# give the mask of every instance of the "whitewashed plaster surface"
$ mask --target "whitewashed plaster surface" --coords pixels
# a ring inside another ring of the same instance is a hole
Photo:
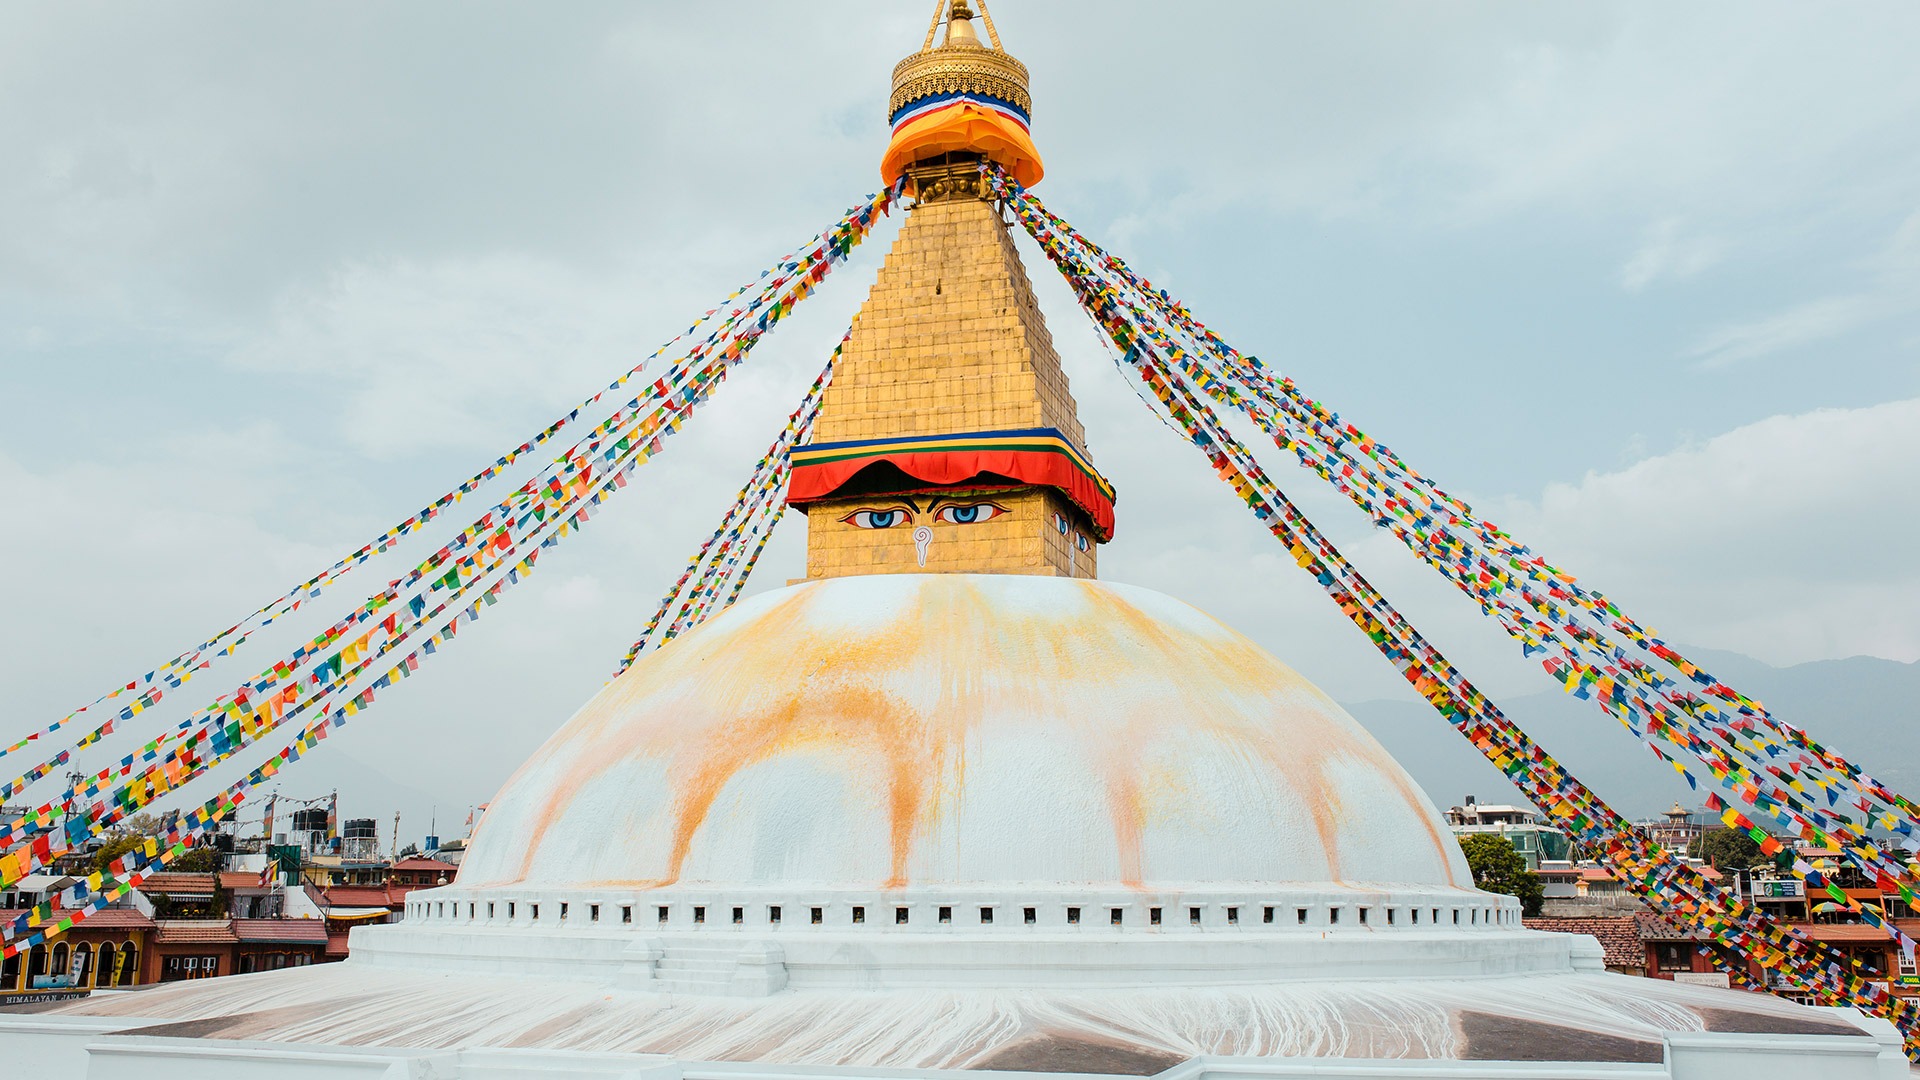
[[[1207,882],[1364,882],[1470,888],[1465,865],[1438,812],[1379,744],[1329,698],[1251,641],[1188,605],[1145,589],[1094,581],[1019,576],[906,575],[846,578],[803,584],[754,597],[639,663],[576,714],[494,798],[460,872],[462,887],[796,883],[899,887],[977,884],[1114,884],[1139,888]]]
[[[482,1046],[665,1054],[684,1059],[920,1069],[991,1067],[997,1054],[1037,1038],[1085,1042],[1164,1056],[1170,1065],[1197,1056],[1449,1059],[1474,1058],[1475,1017],[1492,1017],[1591,1040],[1601,1060],[1621,1047],[1650,1047],[1657,1063],[1663,1033],[1809,1026],[1803,1038],[1849,1032],[1847,1013],[1803,1008],[1770,997],[1605,974],[1467,979],[1337,981],[1253,988],[1058,993],[1023,991],[785,993],[751,1000],[626,992],[572,982],[524,978],[423,975],[375,969],[351,963],[161,986],[140,992],[96,996],[41,1015],[44,1019],[122,1016],[146,1034],[335,1045],[446,1048]],[[1548,1055],[1545,1060],[1583,1060],[1582,1055]]]

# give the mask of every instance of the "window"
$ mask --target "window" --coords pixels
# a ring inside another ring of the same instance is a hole
[[[1201,907],[1189,907],[1189,917],[1190,925],[1197,926],[1201,923]]]
[[[1370,909],[1366,907],[1361,907],[1357,909],[1358,915],[1358,922],[1365,926],[1369,921]]]
[[[731,915],[732,924],[739,925],[744,923],[744,908],[736,906],[732,908]]]
[[[896,907],[895,914],[895,919],[896,925],[906,925],[909,921],[909,908],[905,907]]]
[[[496,908],[493,902],[487,903],[488,919],[491,920],[495,917]]]
[[[1414,925],[1419,925],[1419,910],[1417,909],[1410,909],[1411,920]]]
[[[1329,924],[1339,924],[1341,909],[1337,906],[1329,909]]]
[[[624,924],[632,924],[633,909],[631,905],[623,905],[621,908],[621,922]],[[662,916],[664,920],[664,910]]]
[[[601,905],[593,904],[589,908],[589,922],[598,922],[600,918]]]
[[[1656,948],[1656,961],[1659,972],[1684,972],[1692,970],[1692,951],[1685,943],[1657,943]]]
[[[1149,919],[1150,925],[1157,926],[1161,925],[1163,912],[1161,907],[1153,907],[1149,909]]]
[[[1460,921],[1460,909],[1452,909],[1452,921],[1454,925],[1459,925]]]
[[[1123,925],[1123,909],[1119,908],[1113,908],[1110,912],[1110,925],[1115,926],[1119,926]]]
[[[693,908],[694,922],[697,925],[704,924],[707,909],[703,906],[697,906]]]
[[[564,922],[569,917],[569,904],[563,901],[559,907],[559,919]]]
[[[863,924],[865,921],[865,910],[864,906],[855,906],[852,910],[852,922],[855,924]]]
[[[470,902],[468,916],[469,920],[474,919],[476,914],[476,908],[474,903]]]
[[[1230,906],[1226,909],[1227,913],[1227,920],[1230,925],[1237,925],[1239,921],[1239,908]]]
[[[1271,924],[1275,922],[1275,906],[1265,906],[1263,910],[1263,923],[1267,924]]]
[[[516,917],[516,902],[509,902],[507,906],[507,917],[510,922]]]
[[[1304,925],[1308,922],[1309,913],[1309,909],[1305,908],[1296,908],[1297,920],[1297,924]]]
[[[782,920],[782,912],[780,906],[770,906],[768,909],[768,920],[771,925],[779,925]]]
[[[993,909],[990,907],[980,907],[980,922],[983,924],[992,924],[993,920]]]
[[[1036,909],[1032,907],[1025,907],[1023,910],[1023,920],[1026,925],[1033,925],[1037,923]]]
[[[670,916],[670,907],[666,905],[661,905],[657,907],[657,922],[663,925],[669,922]],[[630,908],[623,908],[623,921],[630,921]]]
[[[812,907],[810,910],[810,920],[812,925],[821,925],[824,921],[823,917],[824,913],[822,907]]]
[[[1067,922],[1071,925],[1076,925],[1080,923],[1081,909],[1078,907],[1069,907],[1067,910]]]
[[[950,924],[952,920],[952,908],[949,906],[942,906],[938,908],[938,921],[942,924]]]

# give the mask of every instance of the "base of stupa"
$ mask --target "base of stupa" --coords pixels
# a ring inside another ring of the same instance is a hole
[[[0,1011],[0,1038],[12,1075],[84,1077],[430,1077],[440,1080],[517,1076],[629,1077],[650,1080],[823,1080],[830,1077],[935,1077],[949,1070],[1164,1077],[1168,1079],[1419,1076],[1636,1080],[1719,1080],[1815,1070],[1822,1080],[1905,1080],[1909,1069],[1892,1026],[1849,1010],[1815,1009],[1760,995],[1597,973],[1413,979],[1304,978],[1265,986],[917,991],[783,990],[752,998],[617,989],[593,980],[407,972],[351,959],[346,963],[108,993],[33,1011]]]

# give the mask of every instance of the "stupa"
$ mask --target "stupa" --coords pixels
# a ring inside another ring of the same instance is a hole
[[[1908,1075],[1897,1032],[1884,1022],[1765,996],[1607,974],[1595,940],[1524,929],[1517,900],[1477,890],[1439,812],[1386,751],[1328,697],[1248,639],[1178,599],[1097,579],[1098,550],[1115,532],[1115,488],[1097,469],[1061,365],[1006,225],[978,179],[982,159],[1037,183],[1026,70],[955,0],[896,73],[884,179],[907,177],[916,201],[847,342],[810,445],[796,454],[789,498],[809,522],[806,578],[748,599],[644,659],[577,712],[499,791],[453,884],[412,894],[402,924],[356,929],[348,962],[115,993],[0,1021],[9,1075],[373,1076],[932,1077],[954,1070],[1142,1076],[1724,1077],[1763,1066],[1816,1068],[1828,1080]]]

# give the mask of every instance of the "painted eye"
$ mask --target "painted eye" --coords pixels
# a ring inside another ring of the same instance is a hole
[[[935,516],[938,521],[963,525],[981,523],[1002,515],[1008,512],[1005,508],[990,502],[962,505],[949,505],[941,508]]]
[[[1087,537],[1083,534],[1075,533],[1075,543],[1078,550],[1083,553],[1089,551],[1091,544]]]
[[[880,510],[862,509],[841,520],[845,523],[861,529],[886,529],[905,524],[907,520],[906,512],[898,509]]]
[[[1059,533],[1064,536],[1069,532],[1068,525],[1064,517],[1057,513],[1054,516],[1054,522]]]

